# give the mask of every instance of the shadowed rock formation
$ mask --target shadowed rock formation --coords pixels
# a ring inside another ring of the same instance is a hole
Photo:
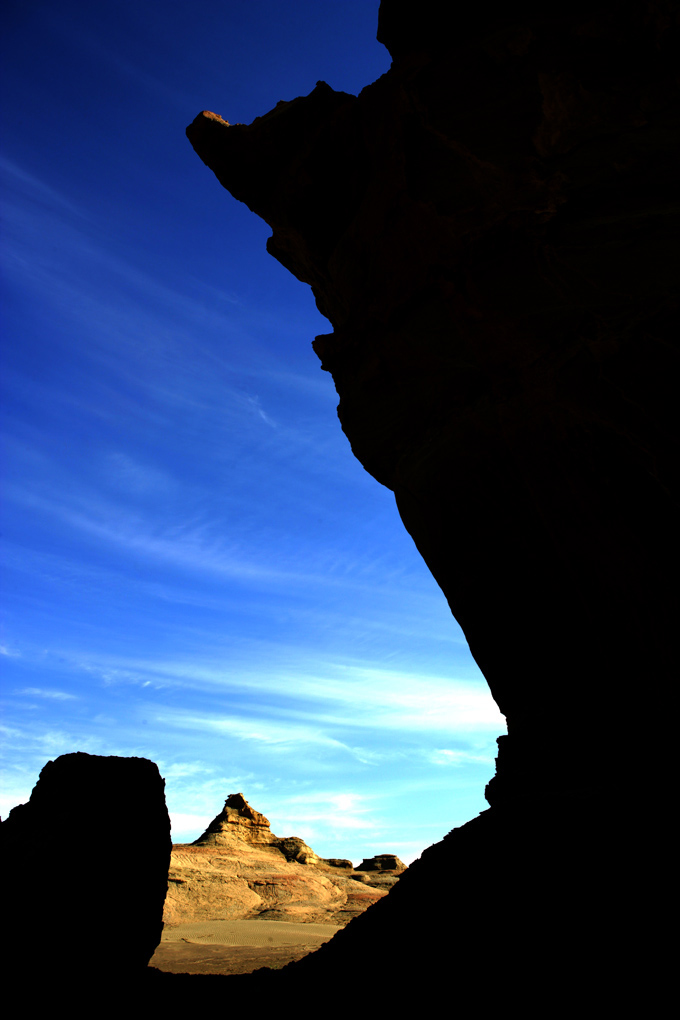
[[[672,351],[677,300],[677,129],[673,66],[677,28],[658,4],[510,4],[494,22],[483,4],[472,13],[453,6],[441,25],[438,4],[383,3],[380,35],[397,57],[391,71],[354,98],[319,83],[310,96],[282,104],[247,127],[202,113],[187,130],[191,143],[225,186],[273,226],[268,251],[312,288],[319,308],[335,328],[313,344],[340,392],[339,418],[358,458],[377,479],[394,490],[401,516],[446,595],[509,726],[491,799],[591,787],[619,755],[620,734],[630,722],[631,700],[620,692],[637,689],[640,676],[668,677],[675,664],[669,652],[669,538],[673,533],[673,453],[669,417],[675,405]],[[625,780],[637,782],[637,763]]]
[[[458,963],[461,993],[489,1003],[513,995],[542,1015],[586,995],[630,997],[656,986],[661,946],[654,942],[655,904],[664,897],[665,829],[660,806],[668,792],[671,728],[663,705],[675,681],[677,449],[676,343],[678,335],[678,4],[673,0],[585,0],[468,5],[382,0],[378,36],[394,57],[390,71],[355,98],[318,83],[309,96],[284,103],[246,127],[204,112],[186,130],[192,145],[223,185],[273,227],[268,251],[311,289],[334,330],[313,345],[336,384],[341,425],[362,465],[394,492],[401,517],[451,606],[508,725],[487,797],[492,808],[425,853],[387,897],[290,972],[310,978],[368,951],[396,976],[400,946],[415,984]],[[423,919],[423,893],[441,869],[462,877],[450,894],[460,929],[432,947],[412,935]],[[631,815],[646,817],[644,828],[631,827]]]
[[[160,940],[171,846],[169,818],[165,802],[164,783],[154,762],[141,758],[103,757],[73,752],[46,763],[27,803],[14,808],[0,827],[3,861],[3,926],[6,937],[5,972],[17,982],[35,970],[37,975],[23,990],[32,997],[39,993],[58,1002],[65,985],[70,999],[92,988],[117,990],[144,971]]]
[[[193,844],[173,844],[163,919],[167,924],[212,920],[254,919],[344,925],[383,897],[406,869],[396,856],[388,854],[365,861],[355,873],[351,861],[321,858],[299,837],[277,837],[271,832],[269,820],[249,805],[240,792],[228,797],[222,810]]]

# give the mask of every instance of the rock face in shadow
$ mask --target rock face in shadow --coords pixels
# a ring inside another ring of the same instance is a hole
[[[0,827],[5,888],[3,895],[3,923],[7,937],[6,973],[19,977],[34,969],[43,992],[66,983],[74,992],[99,982],[116,986],[143,973],[160,940],[171,845],[169,818],[165,802],[164,783],[154,762],[141,758],[105,757],[73,752],[46,763],[27,803],[14,808]]]
[[[273,227],[268,251],[311,289],[334,330],[313,343],[340,396],[339,419],[357,457],[376,479],[393,490],[401,517],[450,604],[509,727],[486,796],[492,808],[422,856],[392,893],[296,968],[313,969],[365,943],[391,970],[399,937],[417,917],[423,891],[445,861],[447,873],[473,876],[450,894],[470,935],[432,953],[444,970],[457,952],[465,985],[490,992],[487,970],[509,986],[523,964],[577,997],[590,973],[604,987],[651,967],[655,951],[639,934],[653,917],[652,900],[663,895],[664,827],[658,808],[668,791],[672,729],[663,705],[675,682],[677,467],[678,210],[678,3],[652,0],[446,5],[430,0],[382,0],[378,36],[394,57],[390,71],[355,98],[320,84],[306,97],[284,102],[246,127],[203,112],[186,131],[193,147],[226,188]],[[429,974],[423,943],[407,939],[415,974]],[[644,832],[629,824],[631,810],[646,813]],[[624,885],[631,909],[622,913],[616,899]]]
[[[165,924],[210,920],[255,919],[345,925],[385,895],[407,868],[396,856],[387,854],[366,861],[354,872],[351,861],[320,858],[300,837],[277,837],[271,832],[269,820],[250,806],[240,792],[228,797],[222,810],[193,844],[173,844],[164,913]]]

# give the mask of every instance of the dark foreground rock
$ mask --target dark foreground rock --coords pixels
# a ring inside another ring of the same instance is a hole
[[[311,289],[334,330],[313,343],[340,394],[339,417],[356,455],[377,479],[394,490],[401,517],[449,601],[509,726],[490,796],[493,801],[605,784],[614,760],[620,783],[640,785],[638,758],[620,755],[621,733],[657,725],[657,702],[636,697],[641,677],[653,676],[657,690],[675,675],[676,588],[673,563],[677,492],[678,176],[677,4],[644,2],[507,3],[498,14],[492,6],[385,0],[381,6],[381,37],[396,58],[389,72],[355,98],[319,84],[309,96],[284,103],[246,127],[202,113],[187,130],[195,149],[228,189],[273,227],[267,249]]]
[[[262,971],[237,978],[183,979],[179,975],[152,973],[142,994],[188,1007],[193,996],[207,1006],[228,998],[233,1005],[271,994],[277,1001],[322,1006],[324,1015],[341,1016],[350,1012],[362,1017],[389,1009],[401,1015],[422,1009],[425,1001],[436,1007],[444,991],[451,996],[453,1015],[491,1017],[505,1015],[509,1003],[517,1006],[522,1016],[542,1018],[663,1015],[673,964],[662,915],[672,916],[665,881],[655,874],[638,875],[639,862],[650,858],[644,842],[654,836],[660,874],[669,875],[671,862],[664,845],[667,834],[657,823],[636,831],[628,825],[626,810],[608,808],[596,801],[560,804],[541,812],[491,809],[453,832],[412,864],[389,895],[337,933],[331,941],[281,970]]]
[[[67,987],[73,995],[79,987],[115,983],[116,987],[144,971],[160,940],[171,846],[170,825],[164,794],[164,783],[154,762],[141,758],[103,757],[74,752],[46,763],[27,803],[14,808],[0,827],[3,868],[3,927],[6,938],[5,971],[15,982],[26,981],[31,995]]]
[[[485,812],[424,853],[389,892],[319,949],[283,969],[230,976],[169,974],[147,967],[125,1004],[153,1014],[266,1007],[333,1016],[438,1011],[467,1016],[662,1016],[667,1008],[672,963],[668,945],[675,726],[670,700],[677,681],[677,356],[679,292],[678,3],[674,0],[510,0],[504,5],[382,0],[378,35],[394,56],[391,71],[354,98],[319,84],[308,97],[281,104],[251,125],[231,127],[215,114],[200,114],[188,130],[191,143],[225,186],[273,227],[268,250],[311,289],[334,330],[314,343],[340,394],[340,422],[363,466],[394,492],[401,517],[448,600],[508,722]],[[114,917],[127,882],[116,874],[96,810],[78,828],[73,814],[67,850],[72,854],[74,831],[93,861],[91,901]],[[41,876],[27,901],[34,912],[53,887],[52,848],[29,840],[31,859],[6,873]],[[87,926],[54,943],[55,960],[75,974],[74,953],[102,969],[89,940],[100,930],[92,912]],[[109,944],[122,975],[148,955],[152,924],[142,920],[143,942],[127,961]],[[60,997],[34,982],[26,994],[73,1007],[77,978]],[[12,923],[31,938],[11,880]],[[66,907],[65,894],[57,891],[53,916]],[[129,902],[128,924],[146,909]],[[109,1005],[121,983],[104,983]]]
[[[676,684],[678,451],[676,390],[679,293],[678,3],[673,0],[512,0],[504,5],[382,0],[378,35],[394,57],[390,71],[355,98],[320,84],[306,97],[283,103],[245,127],[202,113],[187,130],[192,145],[223,185],[273,227],[267,250],[311,289],[334,330],[313,344],[339,390],[339,419],[359,461],[395,495],[401,517],[448,600],[509,726],[487,794],[491,809],[426,853],[390,893],[317,952],[291,967],[283,980],[330,980],[351,960],[369,959],[393,990],[447,988],[447,1001],[481,1010],[511,998],[545,1016],[557,1015],[567,999],[574,1010],[617,1009],[657,990],[665,956],[654,912],[663,910],[669,878],[664,811],[672,792],[674,726],[667,702]],[[423,895],[443,869],[449,879],[432,915]],[[456,926],[441,936],[443,916]]]

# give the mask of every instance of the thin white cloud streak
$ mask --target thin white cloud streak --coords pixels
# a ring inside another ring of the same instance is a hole
[[[29,687],[16,690],[15,694],[20,696],[35,697],[51,700],[63,701],[72,700],[77,700],[77,696],[72,694],[54,689],[47,689],[41,688]]]
[[[60,503],[58,495],[52,499],[15,485],[6,487],[6,497],[21,505],[40,510],[49,516],[56,517],[76,530],[90,534],[127,550],[164,563],[194,571],[200,571],[236,580],[265,582],[271,584],[300,587],[345,585],[347,580],[326,574],[314,574],[265,566],[239,555],[237,544],[229,545],[222,536],[224,530],[209,521],[184,520],[164,529],[157,525],[162,534],[153,535],[145,528],[143,518],[100,500],[90,502],[85,510],[78,511]]]
[[[364,556],[320,542],[301,551],[296,535],[289,534],[283,523],[264,544],[257,529],[268,522],[241,523],[234,508],[227,508],[227,514],[237,520],[205,516],[200,494],[188,494],[188,505],[168,521],[158,517],[155,503],[152,508],[129,509],[125,504],[90,494],[87,486],[61,476],[59,486],[49,478],[47,460],[36,453],[23,455],[21,444],[16,444],[14,456],[31,465],[33,483],[7,483],[4,492],[7,507],[12,503],[39,511],[48,519],[56,518],[77,532],[93,536],[137,556],[141,555],[158,564],[245,582],[296,590],[344,589],[369,593],[398,588],[400,568],[386,572],[382,556]],[[158,497],[179,487],[179,483],[165,472],[139,464],[127,455],[114,454],[105,464],[105,470],[115,475],[117,488],[133,489],[132,498],[140,494]],[[251,550],[265,547],[259,562]],[[407,576],[406,591],[413,587],[413,577]],[[300,571],[298,564],[302,561],[308,569]],[[224,534],[237,534],[230,542]],[[270,548],[274,537],[276,549]],[[44,461],[44,478],[40,469]]]
[[[235,548],[231,547],[219,536],[210,537],[214,529],[209,522],[183,521],[159,536],[150,535],[134,517],[113,512],[105,513],[105,519],[97,521],[93,517],[61,507],[53,507],[53,512],[71,526],[146,557],[194,571],[203,571],[234,579],[303,584],[311,582],[311,577],[264,567],[238,557]],[[29,493],[16,494],[21,502],[47,510],[50,505]]]
[[[84,208],[73,202],[59,191],[27,171],[12,160],[0,155],[0,171],[14,181],[35,200],[41,201],[48,209],[53,208],[69,214],[77,220],[88,220]]]
[[[383,576],[377,571],[375,583],[371,584],[349,577],[333,581],[332,587],[358,593],[364,592],[371,601],[372,616],[348,614],[343,603],[335,609],[317,600],[312,605],[302,602],[293,608],[288,602],[285,613],[310,635],[312,630],[336,634],[349,629],[355,636],[364,633],[407,637],[450,645],[458,649],[466,647],[464,639],[437,589],[416,591],[409,576],[403,589],[394,580],[386,587]],[[123,585],[129,591],[129,578],[125,573],[42,550],[32,550],[7,542],[5,549],[5,567],[65,586],[80,588],[87,592],[103,590],[110,592]],[[227,587],[192,588],[185,578],[173,584],[165,579],[149,580],[135,571],[134,590],[142,599],[225,613],[250,607],[244,601],[242,591],[237,594]],[[215,630],[201,628],[188,620],[182,628],[186,636],[205,647],[214,644]],[[280,643],[259,641],[257,654],[269,659],[280,653]],[[5,645],[1,654],[18,658],[22,653]],[[319,575],[321,585],[329,583],[326,575]],[[261,614],[261,606],[252,606]],[[255,650],[251,649],[249,656],[252,660]]]
[[[164,778],[173,780],[200,775],[210,774],[215,771],[214,767],[208,766],[202,762],[176,762],[162,766],[162,763],[158,762],[159,768],[163,768],[163,774]]]
[[[138,419],[170,434],[191,434],[198,429],[215,467],[223,462],[230,463],[246,441],[251,444],[259,429],[276,436],[277,469],[284,474],[289,457],[323,465],[324,474],[346,475],[351,457],[328,457],[323,454],[329,442],[335,449],[343,439],[326,429],[309,430],[291,417],[284,423],[266,404],[285,395],[290,408],[289,390],[296,376],[257,340],[259,312],[251,307],[235,315],[206,310],[204,301],[160,284],[133,266],[90,244],[81,231],[59,226],[50,244],[44,235],[49,232],[42,215],[27,212],[28,226],[19,215],[15,230],[22,240],[6,239],[5,252],[9,273],[17,274],[30,292],[40,294],[39,308],[54,303],[62,320],[70,325],[67,334],[87,336],[87,343],[76,345],[78,357],[95,363],[95,377],[105,399],[88,403],[88,388],[70,386],[61,392],[44,391],[45,404],[71,402],[92,415],[131,426]],[[329,381],[314,387],[302,376],[297,385],[333,408],[336,398]],[[220,344],[201,343],[200,336],[225,338]],[[37,399],[46,384],[31,380]],[[33,234],[41,239],[33,244],[25,239]],[[10,209],[9,224],[18,211]],[[55,255],[54,247],[67,249]],[[221,352],[229,349],[230,359]]]
[[[493,765],[494,761],[494,756],[486,754],[475,754],[467,751],[456,749],[437,749],[427,755],[432,764],[456,767],[456,768],[463,767],[469,764],[474,764]]]
[[[111,754],[120,753],[112,750],[102,751],[104,744],[103,740],[97,736],[83,735],[62,729],[52,728],[38,730],[30,727],[12,727],[5,730],[5,753],[20,749],[23,758],[40,756],[43,766],[46,759],[58,755],[80,751],[91,754],[107,753]]]
[[[490,739],[504,729],[502,721],[495,723],[462,717],[459,709],[434,716],[417,707],[407,714],[388,709],[364,719],[346,712],[342,715],[322,715],[310,707],[308,711],[287,712],[279,708],[264,708],[254,716],[245,707],[226,718],[217,706],[209,713],[155,711],[154,716],[156,726],[194,733],[213,734],[227,736],[277,752],[298,755],[302,748],[321,747],[343,753],[366,765],[377,766],[404,756],[411,756],[416,752],[401,750],[399,742],[415,736],[422,738],[428,734],[460,738],[486,730]],[[343,732],[363,730],[367,739],[387,738],[395,742],[389,750],[380,752],[338,739],[329,734],[338,730]],[[453,764],[440,753],[438,757],[430,758],[432,764]],[[472,757],[467,762],[492,763],[489,756]]]
[[[256,716],[250,716],[246,713],[240,717],[220,717],[218,712],[203,715],[184,711],[180,713],[169,713],[162,710],[156,712],[155,721],[159,724],[189,731],[210,732],[253,744],[266,746],[268,750],[276,752],[299,754],[301,747],[320,746],[329,749],[352,753],[352,749],[342,742],[324,733],[319,729],[310,725],[277,724]]]
[[[138,382],[140,365],[163,380],[155,387],[169,399],[192,402],[201,412],[216,408],[211,398],[219,388],[219,409],[223,414],[230,394],[228,384],[237,379],[268,380],[282,375],[288,385],[295,380],[295,373],[258,339],[261,330],[283,332],[286,325],[255,305],[242,306],[237,300],[216,301],[214,289],[189,276],[197,293],[191,296],[186,287],[173,287],[140,269],[130,259],[114,254],[109,224],[106,249],[96,242],[102,231],[92,220],[89,212],[7,159],[0,166],[29,193],[5,198],[3,209],[6,231],[3,256],[9,272],[31,291],[40,293],[42,301],[51,300],[69,319],[80,321],[87,332],[88,344],[83,353],[102,362],[110,370],[131,382]],[[298,384],[312,396],[334,400],[332,382],[321,374],[314,385],[303,375]],[[231,395],[258,414],[250,402],[258,396],[235,389]],[[217,350],[201,337],[215,334],[225,339]],[[35,200],[49,209],[34,209]],[[314,318],[313,305],[308,320]]]
[[[22,730],[2,724],[0,724],[0,733],[2,733],[7,740],[12,739],[21,739],[24,735]]]
[[[224,311],[210,306],[203,296],[189,296],[181,286],[173,290],[131,264],[92,243],[83,231],[58,222],[46,223],[44,214],[9,203],[6,218],[10,226],[4,247],[8,274],[18,275],[22,285],[39,297],[39,308],[51,302],[75,339],[81,333],[88,342],[76,345],[79,359],[85,358],[96,365],[97,386],[105,388],[105,399],[91,401],[87,388],[46,389],[40,381],[30,382],[38,399],[43,388],[45,404],[68,403],[96,417],[131,423],[138,420],[169,432],[200,430],[215,465],[230,461],[244,440],[251,442],[259,428],[274,436],[277,468],[284,475],[290,460],[322,467],[323,476],[351,479],[356,486],[374,485],[354,462],[332,416],[322,426],[310,428],[291,414],[290,393],[295,388],[316,399],[319,410],[334,408],[338,400],[329,378],[295,373],[257,338],[268,316],[255,307]],[[267,407],[260,389],[266,390],[268,402],[286,398],[286,422]],[[265,331],[282,331],[281,323],[266,322]],[[16,176],[23,181],[35,180],[17,169]],[[320,472],[314,471],[314,485],[321,486]]]
[[[392,728],[399,718],[398,728],[446,728],[454,724],[459,728],[505,729],[505,721],[482,678],[473,681],[379,669],[369,665],[350,662],[326,661],[306,648],[289,644],[286,648],[287,669],[282,672],[275,660],[281,653],[281,644],[272,644],[270,657],[253,653],[252,646],[237,657],[232,649],[223,652],[209,651],[210,665],[200,661],[175,661],[105,656],[76,656],[63,652],[75,666],[102,677],[119,677],[121,682],[148,683],[206,690],[221,697],[227,693],[257,696],[258,704],[265,707],[268,699],[314,702],[318,705],[318,718],[344,725],[343,717],[337,714],[341,706],[353,724]],[[214,666],[214,659],[224,656],[224,666]],[[328,717],[322,710],[328,705]],[[289,715],[297,710],[287,709]]]
[[[80,598],[113,593],[147,606],[158,604],[162,615],[165,606],[187,606],[187,618],[173,626],[190,648],[203,650],[188,666],[181,666],[188,655],[182,655],[181,661],[168,664],[174,671],[179,665],[183,675],[193,682],[196,677],[195,666],[238,656],[237,667],[250,670],[250,663],[257,660],[267,670],[279,668],[281,643],[254,635],[249,639],[234,626],[229,651],[215,646],[215,630],[212,624],[202,625],[195,610],[223,616],[236,612],[264,619],[260,596],[263,584],[262,577],[247,596],[242,584],[236,591],[217,575],[215,585],[196,584],[186,573],[173,581],[128,568],[120,561],[116,570],[49,552],[33,550],[7,543],[5,549],[5,569],[23,574],[43,584],[58,585],[60,592],[70,591]],[[403,649],[404,642],[425,643],[455,658],[466,657],[468,672],[471,667],[463,634],[437,589],[419,591],[409,576],[403,585],[395,578],[387,586],[378,570],[373,584],[349,576],[331,583],[321,574],[319,588],[312,588],[312,581],[300,586],[317,595],[310,603],[301,598],[295,605],[287,598],[284,611],[290,631],[295,625],[296,633],[306,633],[309,644],[342,643],[342,634],[351,634],[354,645],[360,640],[381,648],[378,654],[384,662],[384,641]],[[370,606],[370,613],[358,613],[357,598],[364,596]],[[65,650],[70,661],[88,659],[88,649],[79,654]],[[324,590],[338,595],[334,602],[317,597]],[[55,604],[50,612],[59,627],[60,609]],[[28,647],[23,653],[35,661],[37,649]],[[282,644],[289,649],[298,640],[293,636]],[[10,655],[19,657],[19,652],[7,648]],[[298,657],[302,651],[294,646],[293,654]],[[165,676],[162,683],[178,682]],[[346,606],[351,602],[354,612],[348,613]],[[105,662],[96,654],[94,662]],[[352,594],[352,600],[345,598],[345,593]]]
[[[294,828],[306,830],[308,840],[316,835],[329,839],[334,833],[359,832],[365,837],[369,835],[375,838],[387,827],[375,814],[377,798],[364,796],[356,793],[325,789],[306,794],[276,798],[276,826],[282,830],[281,835]]]
[[[481,731],[497,733],[505,730],[505,721],[483,684],[468,684],[440,678],[409,677],[363,668],[348,668],[342,677],[328,675],[305,676],[297,672],[278,677],[254,678],[234,677],[232,671],[221,673],[196,667],[193,677],[184,674],[195,682],[207,681],[225,693],[243,694],[251,698],[257,697],[258,712],[253,717],[253,726],[274,742],[286,740],[293,720],[308,719],[331,729],[352,728],[408,733],[428,731],[458,733]],[[289,720],[282,727],[276,723],[267,731],[262,715]],[[193,716],[191,726],[212,726],[208,717]],[[161,676],[181,675],[182,671],[171,665],[160,672]],[[174,725],[188,725],[189,719],[178,717]],[[281,707],[282,699],[296,707]],[[223,726],[237,725],[231,717]]]

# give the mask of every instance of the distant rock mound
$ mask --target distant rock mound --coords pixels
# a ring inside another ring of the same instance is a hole
[[[364,859],[356,870],[363,871],[376,871],[381,872],[392,871],[400,873],[406,870],[406,866],[396,855],[388,854],[382,854],[369,859]]]
[[[290,837],[275,840],[278,848],[284,855],[288,861],[297,861],[302,864],[315,864],[324,862],[303,840],[298,837]]]
[[[191,921],[254,918],[343,925],[386,895],[406,867],[395,855],[385,854],[364,861],[356,872],[348,859],[322,859],[299,837],[278,837],[271,832],[269,819],[249,805],[242,793],[229,794],[222,810],[197,840],[190,844],[175,844],[172,851],[164,916],[164,922],[169,925]]]

